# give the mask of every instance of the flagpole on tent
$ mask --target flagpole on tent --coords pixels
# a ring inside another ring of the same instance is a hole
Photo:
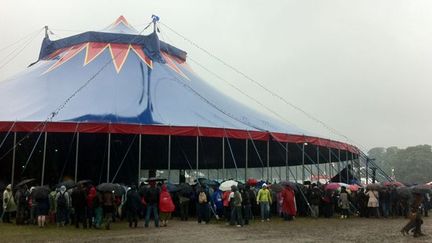
[[[110,181],[110,159],[111,143],[111,132],[109,132],[108,135],[108,147],[107,151],[108,149],[107,160],[107,183],[111,182]]]
[[[268,182],[270,178],[270,182],[271,180],[269,171],[270,169],[270,155],[269,151],[270,145],[270,140],[267,140],[267,178]]]
[[[14,136],[13,143],[14,144],[12,156],[12,163],[11,184],[13,187],[14,183],[15,166],[16,154],[16,144],[17,136],[17,132],[14,132]]]
[[[245,177],[245,181],[246,183],[248,176],[248,172],[247,174],[248,170],[248,139],[246,139],[245,142],[245,175],[244,179]]]
[[[140,181],[141,175],[141,164],[142,152],[141,148],[142,144],[142,135],[140,132],[139,136],[139,140],[138,157],[138,186]]]
[[[78,169],[79,153],[79,140],[80,134],[81,133],[77,132],[76,142],[76,146],[75,161],[75,176],[74,174],[75,180],[75,184],[78,180]]]
[[[47,133],[45,130],[44,139],[44,145],[43,152],[42,169],[41,182],[41,186],[45,185],[44,184],[45,167],[46,159],[46,154],[47,138]]]
[[[286,173],[286,178],[285,178],[288,182],[289,180],[289,173],[290,171],[288,157],[288,142],[286,142],[285,149],[286,150],[285,157]]]
[[[171,167],[171,133],[168,137],[168,181],[170,181]]]

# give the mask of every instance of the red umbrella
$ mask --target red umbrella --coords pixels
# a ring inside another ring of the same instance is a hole
[[[387,186],[391,186],[400,187],[404,187],[405,185],[400,182],[396,181],[387,181],[382,183],[384,184],[382,185]]]
[[[338,183],[330,183],[325,186],[325,190],[336,190],[340,188],[342,186]]]
[[[247,181],[247,184],[251,186],[256,186],[258,182],[257,179],[251,178],[250,177]]]
[[[350,191],[355,192],[353,191],[358,191],[360,187],[361,186],[359,186],[355,184],[351,184],[353,185],[349,185],[348,188]]]

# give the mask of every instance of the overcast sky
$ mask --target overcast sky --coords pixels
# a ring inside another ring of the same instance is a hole
[[[10,62],[8,54],[20,45],[4,48],[47,24],[55,34],[52,38],[64,37],[88,30],[99,30],[111,24],[119,15],[123,15],[140,31],[149,20],[152,13],[160,16],[162,22],[238,69],[291,102],[345,135],[358,146],[366,150],[378,146],[386,147],[395,146],[403,147],[420,144],[432,144],[432,1],[368,0],[359,1],[343,0],[337,1],[325,0],[213,0],[103,1],[75,0],[71,1],[51,0],[28,1],[18,0],[2,0],[0,11],[0,26],[2,33],[0,40],[0,80],[24,70],[28,64],[36,60],[44,34],[37,35],[20,54]],[[177,36],[162,24],[160,38],[187,51],[190,57],[278,112],[285,120],[302,128],[329,138],[346,141],[261,89]],[[190,62],[196,71],[214,86],[259,110],[266,111],[256,103],[236,91],[192,62]]]

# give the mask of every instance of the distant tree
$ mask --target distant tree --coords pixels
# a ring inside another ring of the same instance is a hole
[[[382,148],[373,148],[368,153],[368,157],[376,159],[376,164],[381,167],[384,171],[390,175],[392,167],[394,169],[396,178],[399,181],[409,183],[424,183],[432,181],[432,149],[431,145],[417,145],[419,146],[408,147],[405,149],[400,149],[396,147],[390,147],[386,149]]]

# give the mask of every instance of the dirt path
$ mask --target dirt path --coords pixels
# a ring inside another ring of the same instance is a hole
[[[194,242],[198,243],[227,242],[326,242],[403,242],[432,242],[432,219],[424,218],[423,230],[428,236],[416,239],[411,236],[402,236],[398,230],[406,223],[406,219],[369,219],[355,218],[342,220],[338,219],[318,219],[300,218],[293,222],[287,222],[277,219],[270,222],[255,222],[248,226],[241,228],[229,226],[222,222],[213,222],[207,226],[193,221],[184,222],[175,220],[169,222],[169,226],[165,228],[143,228],[142,223],[138,229],[127,229],[127,223],[123,222],[114,224],[112,230],[86,230],[69,227],[59,229],[54,226],[42,229],[30,226],[20,226],[0,224],[0,242],[118,242],[170,242],[189,243]]]

